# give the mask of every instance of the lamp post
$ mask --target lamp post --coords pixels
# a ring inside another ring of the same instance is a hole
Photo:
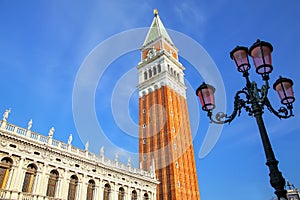
[[[240,90],[236,92],[234,100],[234,109],[231,115],[228,115],[221,112],[217,113],[214,117],[212,112],[215,107],[214,95],[215,89],[212,85],[207,84],[203,82],[196,91],[196,95],[199,97],[203,110],[206,111],[211,122],[217,124],[230,123],[235,117],[240,115],[242,108],[251,116],[255,117],[262,141],[267,162],[266,163],[269,169],[269,173],[271,186],[275,189],[275,193],[278,199],[287,199],[287,192],[285,189],[285,180],[278,168],[278,162],[275,157],[262,117],[265,105],[271,113],[280,118],[288,118],[293,116],[293,102],[295,101],[293,89],[292,90],[293,83],[291,79],[280,77],[273,85],[274,90],[276,90],[280,98],[283,105],[277,110],[272,107],[268,98],[269,84],[269,75],[273,70],[271,54],[273,48],[271,44],[263,41],[257,40],[249,49],[246,47],[238,46],[230,52],[230,56],[234,61],[237,67],[237,70],[242,73],[246,81],[246,85]],[[249,62],[248,55],[252,57],[256,72],[262,76],[263,84],[261,88],[258,88],[256,81],[251,83],[248,72],[251,67]]]

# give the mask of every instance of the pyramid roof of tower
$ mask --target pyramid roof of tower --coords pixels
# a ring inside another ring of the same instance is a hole
[[[153,19],[152,23],[145,40],[143,44],[143,46],[147,45],[153,41],[154,41],[159,38],[162,37],[172,44],[173,45],[174,45],[171,39],[171,38],[165,28],[158,14],[159,13],[156,13]]]

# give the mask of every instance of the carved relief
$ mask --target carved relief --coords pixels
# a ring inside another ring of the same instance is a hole
[[[29,147],[25,149],[27,153],[31,154],[33,151],[30,147]]]
[[[67,164],[67,162],[68,164],[67,159],[62,159],[62,163],[65,164]]]
[[[19,145],[19,149],[21,152],[25,151],[25,146],[21,145]]]
[[[8,145],[8,141],[7,141],[3,139],[1,141],[1,146],[6,147]]]
[[[46,159],[47,157],[47,152],[45,151],[43,151],[42,156],[42,158]]]

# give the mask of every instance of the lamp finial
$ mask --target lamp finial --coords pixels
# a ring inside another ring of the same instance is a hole
[[[155,8],[153,12],[156,17],[158,14],[158,10],[156,9]]]

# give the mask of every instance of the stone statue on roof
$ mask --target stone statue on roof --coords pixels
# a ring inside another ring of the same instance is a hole
[[[88,140],[85,145],[85,150],[88,151],[89,144]]]
[[[32,119],[30,119],[28,123],[27,131],[28,130],[30,130],[32,126],[32,122],[33,124]]]
[[[6,110],[3,115],[3,121],[7,121],[7,119],[9,115],[9,114],[11,111],[11,109],[6,109]]]
[[[72,134],[70,134],[68,140],[68,144],[70,145],[72,141]]]
[[[55,130],[53,126],[49,131],[48,136],[52,138]]]
[[[100,149],[100,156],[104,156],[104,148],[103,145]]]
[[[128,157],[128,160],[127,163],[129,167],[131,164],[131,159],[132,158]]]
[[[117,163],[118,159],[118,153],[116,153],[115,156],[115,160]]]

